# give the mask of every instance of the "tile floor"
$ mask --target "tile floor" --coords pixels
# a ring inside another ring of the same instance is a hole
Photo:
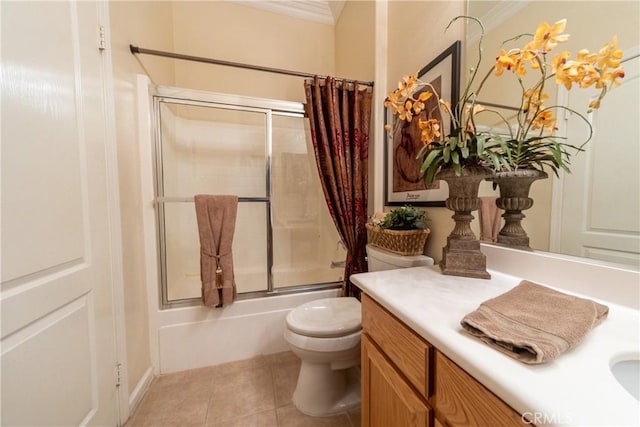
[[[360,408],[329,417],[309,417],[299,412],[292,403],[292,396],[296,383],[300,365],[299,359],[290,351],[221,365],[165,375],[156,378],[133,415],[124,427],[321,427],[360,427]]]

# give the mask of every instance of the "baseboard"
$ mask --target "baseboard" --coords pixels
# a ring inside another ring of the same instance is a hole
[[[145,394],[148,390],[154,378],[153,369],[151,366],[145,372],[140,380],[132,392],[129,397],[129,411],[130,417],[137,408]]]

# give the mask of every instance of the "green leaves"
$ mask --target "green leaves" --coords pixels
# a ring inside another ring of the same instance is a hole
[[[530,168],[542,170],[549,167],[557,176],[560,169],[570,173],[569,165],[571,156],[585,150],[580,147],[557,141],[560,137],[540,136],[531,137],[521,141],[512,138],[508,139],[498,135],[487,135],[487,143],[485,150],[484,158],[495,171],[505,171]]]
[[[482,157],[484,153],[486,137],[485,135],[477,135],[476,138],[476,154],[478,157]]]
[[[425,229],[429,220],[427,213],[409,205],[408,205],[401,208],[395,209],[388,213],[380,224],[381,228],[396,230],[404,230]]]
[[[449,136],[441,141],[436,141],[424,147],[416,158],[424,158],[420,171],[424,174],[424,179],[427,185],[432,183],[437,172],[442,168],[451,167],[459,176],[463,167],[469,165],[479,165],[484,163],[484,157],[486,136],[481,136],[456,128],[451,133]]]

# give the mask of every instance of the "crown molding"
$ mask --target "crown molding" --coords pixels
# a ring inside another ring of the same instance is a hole
[[[482,16],[476,16],[483,24],[485,28],[485,34],[496,28],[511,17],[527,6],[532,0],[520,0],[516,1],[510,0],[497,0],[495,5]],[[470,24],[467,27],[467,41],[468,45],[472,45],[478,42],[480,38],[481,31],[478,25]]]
[[[335,25],[344,5],[344,1],[308,0],[225,0],[227,1],[241,5],[260,9],[275,13],[330,25]]]

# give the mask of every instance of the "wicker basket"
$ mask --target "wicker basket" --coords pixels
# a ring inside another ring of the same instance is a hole
[[[413,230],[393,230],[385,229],[367,222],[366,226],[369,244],[400,255],[419,255],[423,254],[424,246],[430,231],[429,229]]]

